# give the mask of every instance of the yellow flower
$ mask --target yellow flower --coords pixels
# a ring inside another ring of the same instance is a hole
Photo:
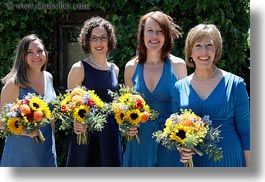
[[[85,117],[86,113],[89,113],[89,106],[83,105],[81,105],[74,110],[74,115],[73,117],[79,122],[83,122],[85,121]]]
[[[150,106],[145,103],[143,107],[143,111],[144,109],[145,111],[150,112],[151,111]]]
[[[117,102],[113,102],[112,106],[111,104],[111,109],[112,109],[114,113],[121,112],[119,111],[123,110],[124,106],[122,103]]]
[[[15,118],[9,118],[7,122],[7,124],[8,128],[11,133],[16,134],[18,135],[22,133],[23,129],[23,125],[20,123],[21,119],[22,118],[17,117]]]
[[[62,100],[61,105],[62,106],[63,105],[67,105],[71,99],[72,97],[72,95],[70,94],[66,94],[64,99]]]
[[[170,118],[168,118],[165,123],[165,129],[164,127],[163,131],[165,135],[170,135],[171,133],[172,128],[174,127],[173,122],[174,121]]]
[[[168,118],[165,123],[165,126],[171,126],[173,121],[171,118]]]
[[[122,95],[121,94],[119,101],[122,103],[127,104],[127,103],[129,99],[130,96],[131,98],[131,93],[126,93]]]
[[[140,123],[141,121],[141,117],[142,119],[141,113],[138,109],[134,109],[134,110],[129,111],[126,113],[126,117],[132,125],[136,125]]]
[[[34,96],[30,99],[29,104],[30,108],[35,111],[36,110],[40,109],[42,102],[42,100],[38,97]]]
[[[175,125],[174,128],[173,132],[171,133],[170,138],[171,140],[175,140],[182,144],[183,144],[186,137],[186,134],[189,132],[190,128],[191,127],[183,126],[183,125],[178,123],[178,124]]]
[[[125,112],[122,110],[119,111],[115,113],[115,118],[118,124],[122,124],[124,122],[125,116]]]
[[[48,104],[47,107],[43,107],[42,110],[44,114],[44,118],[45,117],[48,119],[52,118],[51,117],[51,111],[49,107],[48,108]]]
[[[36,110],[40,110],[38,109],[43,110],[47,110],[48,107],[49,109],[48,103],[47,103],[41,99],[41,98],[37,96],[34,96],[30,99],[29,104],[30,108],[35,111]]]
[[[104,103],[100,98],[98,95],[96,95],[94,90],[91,90],[89,91],[91,95],[91,98],[94,102],[97,107],[102,108],[104,107]]]

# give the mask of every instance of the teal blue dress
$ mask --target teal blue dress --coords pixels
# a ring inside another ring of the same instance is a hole
[[[141,123],[139,127],[139,131],[138,135],[140,139],[140,144],[138,144],[136,140],[127,142],[125,151],[124,162],[123,166],[126,167],[174,167],[181,166],[179,152],[177,151],[171,151],[155,141],[155,138],[152,138],[152,133],[157,131],[163,129],[166,118],[168,118],[173,111],[172,104],[173,90],[175,83],[177,80],[173,69],[170,62],[169,58],[166,58],[164,64],[163,72],[159,81],[155,89],[151,93],[146,86],[143,75],[143,64],[138,64],[132,79],[135,89],[140,93],[144,95],[144,98],[149,106],[153,109],[158,111],[160,116],[155,120],[149,120],[145,123]]]
[[[6,138],[2,156],[1,161],[1,167],[56,167],[57,165],[56,156],[55,141],[51,126],[50,124],[40,128],[42,133],[45,138],[45,142],[39,144],[35,143],[33,138],[26,136],[19,136],[11,135]],[[45,92],[43,98],[46,102],[50,103],[54,99],[56,98],[56,94],[53,87],[52,83],[48,76],[49,74],[48,72],[44,72],[45,74]],[[19,99],[23,99],[28,92],[38,94],[34,89],[30,88],[23,88],[19,87]]]
[[[219,162],[214,162],[213,159],[209,159],[207,153],[200,157],[197,154],[193,157],[194,167],[241,167],[245,166],[245,162],[243,150],[250,150],[250,116],[249,99],[245,84],[242,78],[228,72],[221,80],[209,96],[203,100],[197,95],[190,82],[187,78],[181,80],[176,83],[174,98],[175,112],[179,111],[179,109],[191,109],[198,115],[202,117],[205,115],[209,115],[212,121],[213,127],[221,126],[219,130],[221,131],[221,137],[223,137],[217,145],[223,149],[223,159]]]

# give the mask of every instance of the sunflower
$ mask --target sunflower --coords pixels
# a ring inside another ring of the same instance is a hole
[[[190,127],[184,126],[183,125],[178,123],[178,124],[175,125],[174,128],[173,132],[171,133],[170,138],[171,140],[175,140],[180,143],[183,144],[184,144],[184,141],[186,137],[187,133],[189,133],[190,129]]]
[[[118,124],[122,124],[124,121],[125,116],[125,112],[123,110],[119,110],[119,111],[115,113],[115,118]]]
[[[90,90],[91,98],[94,102],[97,107],[102,108],[104,107],[104,103],[97,94],[95,94],[94,90]]]
[[[9,118],[7,124],[8,128],[10,132],[17,135],[21,134],[23,130],[23,126],[20,121],[21,121],[21,118],[17,117],[15,118]]]
[[[36,96],[33,96],[30,101],[29,104],[30,108],[35,111],[36,110],[40,109],[43,110],[43,108],[49,107],[48,106],[48,104],[40,98]]]
[[[85,105],[81,105],[74,110],[74,113],[73,117],[79,122],[84,122],[86,118],[85,117],[86,113],[90,112],[89,111],[89,107]]]
[[[51,117],[51,111],[49,107],[44,107],[43,109],[42,107],[43,114],[44,112],[44,117],[46,117],[48,119],[52,118]]]
[[[130,124],[135,125],[139,124],[141,121],[141,117],[142,119],[141,112],[137,109],[133,109],[135,110],[128,111],[126,114],[126,118],[128,118],[130,123]]]

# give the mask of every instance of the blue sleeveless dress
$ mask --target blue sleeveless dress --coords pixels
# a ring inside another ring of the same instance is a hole
[[[209,115],[214,128],[221,125],[220,132],[221,130],[221,137],[223,137],[217,145],[222,148],[223,152],[223,159],[219,162],[215,162],[211,159],[208,159],[208,155],[205,154],[201,157],[197,155],[193,156],[194,167],[241,167],[245,166],[245,162],[243,150],[250,150],[250,118],[249,99],[245,84],[243,79],[233,74],[227,73],[220,81],[216,87],[206,99],[202,100],[197,94],[190,83],[190,81],[186,78],[176,83],[176,93],[174,98],[176,113],[180,108],[185,109],[192,109],[197,114],[202,117],[205,115]]]
[[[165,121],[170,115],[173,111],[172,104],[173,90],[175,83],[177,80],[173,69],[170,62],[169,58],[166,58],[165,61],[162,75],[156,87],[153,92],[150,92],[146,86],[143,75],[143,64],[138,64],[132,79],[135,89],[140,93],[144,95],[144,98],[151,109],[157,110],[159,113],[158,119],[154,120],[149,120],[145,123],[141,123],[139,127],[139,131],[138,135],[140,139],[140,144],[138,144],[136,140],[127,142],[125,151],[124,162],[124,167],[171,167],[184,166],[180,161],[179,151],[171,151],[155,141],[155,138],[152,138],[152,133],[157,131],[163,129]]]
[[[104,129],[100,132],[88,132],[88,145],[78,145],[76,138],[77,134],[73,133],[70,144],[66,166],[71,167],[118,167],[122,166],[122,155],[123,157],[122,148],[121,137],[118,125],[113,115],[109,115],[105,124]],[[114,67],[113,63],[110,70],[98,70],[94,68],[84,61],[81,61],[84,67],[85,73],[85,78],[82,84],[87,88],[91,90],[95,90],[96,94],[105,102],[111,102],[112,98],[108,94],[107,88],[116,92],[119,88],[118,79]]]
[[[42,133],[45,138],[45,142],[38,144],[35,143],[33,138],[26,136],[17,136],[11,135],[6,138],[1,161],[1,166],[4,167],[57,167],[56,154],[55,141],[51,126],[52,125],[48,124],[40,129]],[[44,71],[45,79],[45,92],[43,98],[45,101],[49,103],[56,98],[56,94],[54,90],[53,85],[51,81],[48,76],[48,72]],[[23,99],[23,98],[28,92],[32,93],[39,94],[31,88],[23,88],[19,87],[19,99]]]

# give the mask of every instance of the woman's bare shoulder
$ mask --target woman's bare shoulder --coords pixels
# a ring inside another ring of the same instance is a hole
[[[175,56],[171,54],[169,55],[169,59],[170,59],[172,64],[185,64],[185,62],[182,58]]]

